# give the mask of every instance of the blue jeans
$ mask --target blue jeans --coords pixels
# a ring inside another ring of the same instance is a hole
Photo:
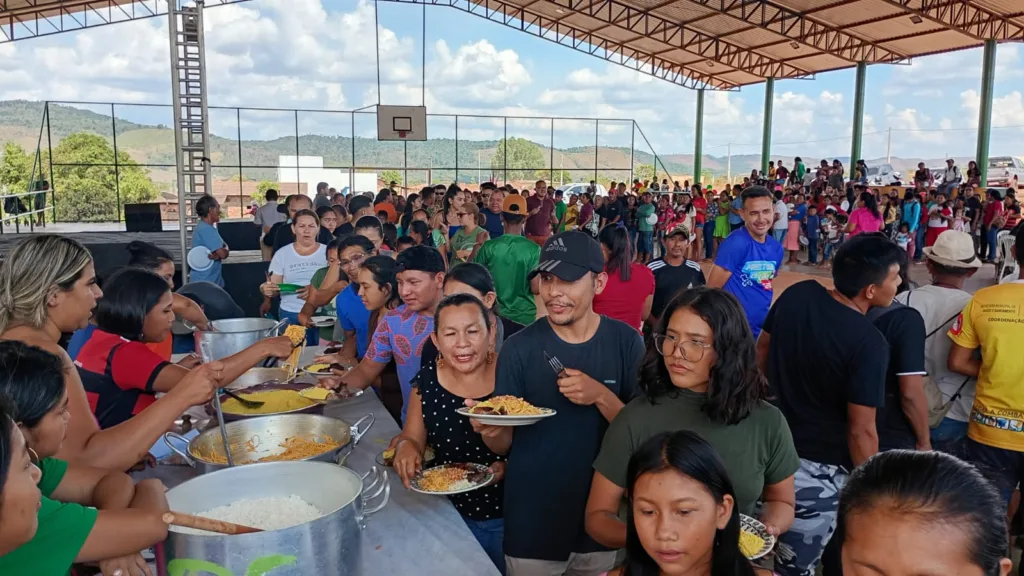
[[[491,560],[502,574],[506,573],[503,546],[504,518],[481,521],[477,521],[462,517],[465,523]]]
[[[827,240],[826,240],[824,244],[823,262],[828,262],[832,256],[833,251],[840,243],[833,243]]]
[[[808,261],[811,265],[817,263],[818,238],[808,238]]]
[[[653,231],[638,231],[637,250],[637,254],[641,254],[652,255],[653,251]]]
[[[319,330],[315,329],[308,329],[306,332],[306,344],[309,346],[315,346],[319,344]],[[280,310],[279,313],[280,319],[287,319],[287,325],[299,325],[298,317],[298,313],[296,313]]]
[[[772,234],[773,238],[781,244],[783,242],[787,232],[789,228],[776,229],[778,228],[772,228]]]
[[[714,229],[715,227],[713,219],[712,221],[705,223],[703,230],[704,245],[705,257],[708,259],[712,259],[714,254]]]
[[[994,226],[989,226],[987,230],[988,250],[988,260],[995,260],[997,255],[998,241],[998,234],[1001,229]]]
[[[1012,495],[1017,486],[1024,478],[1024,452],[1019,452],[986,445],[967,438],[966,443],[966,449],[968,461],[976,466],[981,473],[994,484],[1003,500],[1004,505],[1008,506]]]
[[[934,450],[947,453],[966,461],[966,437],[969,423],[951,419],[947,417],[943,419],[937,427],[931,430],[930,435],[932,446]]]
[[[912,258],[916,261],[922,260],[925,235],[925,226],[919,226],[915,233],[915,252]]]

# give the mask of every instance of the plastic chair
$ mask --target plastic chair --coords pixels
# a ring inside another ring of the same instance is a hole
[[[1016,238],[1007,231],[1001,231],[997,238],[997,254],[996,269],[997,283],[1001,284],[1018,280],[1020,273],[1020,267],[1012,253]]]

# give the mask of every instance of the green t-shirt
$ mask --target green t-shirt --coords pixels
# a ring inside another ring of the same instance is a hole
[[[325,267],[317,270],[312,277],[310,281],[311,285],[319,289],[325,280],[329,268]],[[337,319],[337,315],[334,298],[330,303],[316,310],[315,315],[320,316],[329,316]],[[322,340],[330,341],[335,340],[334,336],[337,320],[334,325],[319,329],[319,335]]]
[[[647,223],[647,217],[655,213],[655,207],[653,203],[649,203],[645,204],[640,204],[636,210],[638,225],[638,230],[642,232],[653,232],[654,228],[654,224]]]
[[[536,307],[527,276],[539,262],[541,247],[523,236],[512,234],[505,234],[500,237],[486,241],[478,251],[474,261],[483,265],[490,271],[495,283],[500,315],[525,326],[531,324],[536,318]]]
[[[565,231],[565,225],[563,221],[563,217],[567,210],[567,204],[563,201],[558,201],[555,206],[555,218],[561,223],[558,228],[557,232],[561,233]]]
[[[787,423],[779,409],[765,402],[738,424],[729,426],[712,421],[701,409],[705,399],[704,395],[686,390],[676,390],[652,403],[645,397],[636,398],[623,408],[608,428],[593,468],[619,487],[626,488],[628,462],[633,452],[647,440],[659,433],[686,429],[697,433],[715,448],[723,462],[735,489],[739,509],[742,513],[751,515],[765,485],[778,483],[793,475],[801,464]]]
[[[60,483],[67,470],[67,463],[56,459],[48,458],[38,463],[43,475],[38,485],[43,495],[38,513],[38,529],[34,537],[27,543],[0,558],[0,574],[23,575],[58,576],[68,574],[73,563],[96,522],[97,512],[95,508],[82,506],[78,504],[57,502],[48,498]]]
[[[450,266],[459,263],[466,262],[456,255],[459,250],[472,250],[480,236],[487,233],[486,229],[479,226],[471,233],[467,232],[464,226],[457,229],[450,239]]]

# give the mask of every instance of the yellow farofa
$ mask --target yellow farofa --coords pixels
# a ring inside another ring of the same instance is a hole
[[[544,411],[532,405],[520,398],[508,395],[494,397],[479,403],[470,409],[471,414],[485,413],[481,410],[489,408],[499,415],[536,415],[543,414]]]
[[[439,492],[448,491],[453,484],[467,479],[469,472],[465,469],[445,466],[436,468],[425,470],[422,474],[419,480],[419,487],[423,490],[433,492]]]
[[[739,539],[739,547],[741,552],[745,557],[749,558],[760,552],[765,543],[764,539],[756,534],[741,529]]]
[[[300,437],[289,437],[279,445],[286,449],[278,454],[266,456],[257,460],[236,461],[235,464],[242,464],[279,461],[291,461],[314,457],[339,447],[341,443],[326,435],[322,441]],[[214,451],[207,453],[197,450],[195,455],[206,461],[217,464],[227,464],[226,456],[220,451]],[[254,452],[256,447],[252,439],[245,442],[245,451]]]
[[[263,401],[263,405],[256,408],[246,408],[237,399],[229,398],[222,402],[222,410],[226,413],[240,415],[273,414],[302,409],[314,405],[314,401],[293,390],[266,390],[258,392],[239,394],[242,398],[252,401]]]

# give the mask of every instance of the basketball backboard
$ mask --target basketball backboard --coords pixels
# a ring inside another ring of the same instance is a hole
[[[395,106],[377,105],[378,141],[427,141],[426,108],[421,106]]]

